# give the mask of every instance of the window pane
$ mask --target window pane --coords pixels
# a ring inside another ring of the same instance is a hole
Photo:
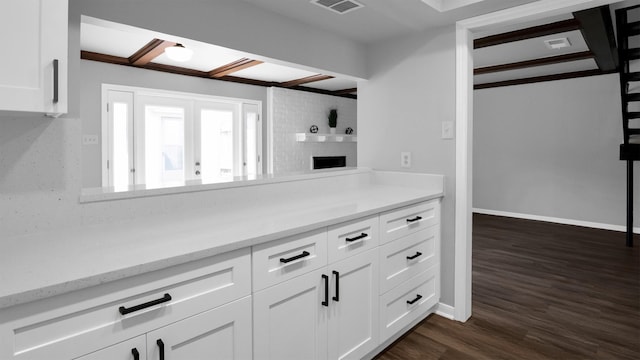
[[[201,172],[203,181],[211,180],[222,177],[233,177],[233,112],[226,110],[212,110],[208,109],[201,111]]]
[[[129,145],[128,123],[129,125],[128,112],[128,103],[113,102],[113,154],[111,167],[113,171],[113,182],[112,186],[118,191],[127,189],[129,185],[130,171]]]
[[[152,187],[164,184],[175,183],[184,183],[185,177],[185,138],[184,134],[185,128],[185,113],[184,108],[147,105],[145,109],[145,181],[147,185]]]

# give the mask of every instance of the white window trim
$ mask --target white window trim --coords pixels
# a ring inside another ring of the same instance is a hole
[[[102,154],[101,174],[102,182],[102,187],[109,187],[109,174],[108,163],[110,155],[109,152],[109,142],[104,140],[109,131],[108,111],[109,91],[116,91],[133,93],[134,116],[136,116],[136,101],[137,97],[142,96],[167,97],[166,98],[187,100],[197,102],[212,102],[225,103],[240,106],[240,116],[244,116],[244,105],[256,106],[260,123],[262,123],[262,101],[258,100],[194,93],[169,90],[145,88],[141,87],[103,83],[101,86],[101,100],[102,104],[101,108]],[[257,145],[258,155],[258,175],[263,174],[263,160],[264,158],[262,145],[263,141],[262,136],[267,135],[267,143],[271,142],[269,131],[265,134],[261,127]],[[238,159],[233,161],[242,164],[242,159]],[[239,121],[241,127],[243,121]],[[234,120],[234,128],[236,123]]]

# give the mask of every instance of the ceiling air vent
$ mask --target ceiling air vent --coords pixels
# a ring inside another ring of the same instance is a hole
[[[310,2],[339,14],[344,14],[349,12],[363,7],[365,6],[353,0],[313,0]]]
[[[554,39],[544,40],[545,45],[550,49],[559,49],[569,47],[571,46],[569,39],[565,37],[566,38],[560,38]]]

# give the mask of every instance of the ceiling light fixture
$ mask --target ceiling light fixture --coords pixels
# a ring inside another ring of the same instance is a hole
[[[184,62],[190,60],[193,54],[193,50],[189,49],[185,47],[181,44],[177,43],[176,45],[169,47],[165,48],[165,52],[168,58],[172,60],[180,62]]]

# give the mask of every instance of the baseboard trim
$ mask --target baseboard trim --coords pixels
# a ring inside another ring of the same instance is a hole
[[[569,225],[579,226],[593,228],[616,231],[622,232],[626,232],[626,226],[592,222],[577,220],[553,217],[519,213],[501,211],[477,208],[473,208],[473,212],[475,213],[500,216],[532,220],[548,222]],[[636,234],[640,234],[640,227],[634,227],[633,232]]]
[[[441,316],[450,320],[455,320],[455,308],[449,305],[442,303],[438,303],[435,313],[440,316]]]

